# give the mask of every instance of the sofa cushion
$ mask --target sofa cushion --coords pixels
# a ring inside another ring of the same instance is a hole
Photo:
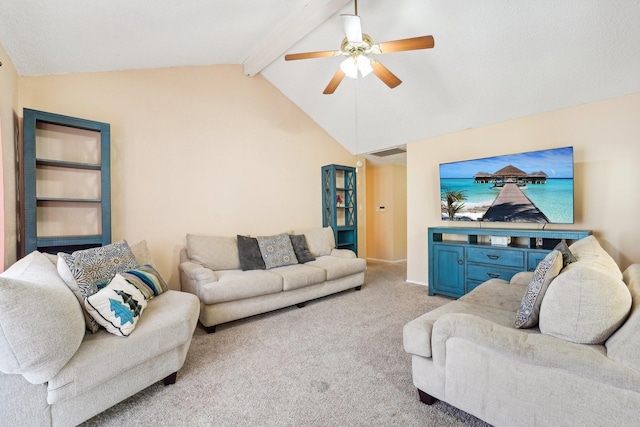
[[[403,327],[403,344],[406,352],[424,357],[432,357],[431,337],[434,323],[443,315],[449,313],[462,313],[477,316],[503,326],[513,327],[513,314],[517,308],[528,285],[511,284],[501,279],[490,279],[456,301],[452,301],[409,322]],[[526,329],[526,333],[536,333],[536,329]]]
[[[328,281],[337,279],[361,272],[365,271],[366,267],[366,261],[363,259],[355,258],[351,259],[332,256],[321,256],[312,261],[307,263],[304,265],[323,269],[326,273],[326,280]]]
[[[227,270],[215,271],[217,280],[205,283],[201,282],[200,285],[199,297],[204,304],[212,304],[237,300],[281,292],[283,289],[283,280],[281,276],[270,271],[260,270],[243,271],[239,270]]]
[[[290,237],[298,262],[302,264],[311,261],[315,260],[315,258],[309,249],[307,244],[305,234],[299,235],[291,235]]]
[[[578,261],[588,262],[590,264],[599,266],[609,271],[617,277],[617,278],[622,279],[622,273],[613,258],[603,249],[598,241],[594,236],[590,235],[573,243],[569,247],[572,253]],[[581,265],[577,262],[566,265],[565,269],[570,269]]]
[[[143,295],[145,299],[149,300],[167,291],[168,290],[168,286],[157,270],[150,265],[142,265],[137,268],[120,274],[125,280],[135,286]]]
[[[304,234],[309,249],[313,256],[317,257],[329,255],[336,246],[333,230],[331,227],[324,227],[322,228],[316,228],[308,230],[294,232],[294,234]]]
[[[326,273],[323,269],[316,268],[307,266],[307,265],[299,264],[275,268],[270,271],[283,277],[283,291],[287,291],[304,287],[324,282]]]
[[[123,240],[105,246],[76,251],[71,254],[58,253],[58,272],[67,285],[77,297],[80,304],[84,309],[84,299],[97,292],[100,287],[105,287],[115,275],[139,267],[136,259],[127,242]],[[99,326],[91,316],[85,316],[87,323],[87,329],[95,333]]]
[[[55,266],[42,254],[36,251],[20,260],[0,275],[0,372],[22,374],[30,383],[37,384],[49,381],[68,362],[78,349],[85,334],[85,325],[81,308],[73,294],[58,275]]]
[[[158,361],[157,357],[185,344],[190,342],[197,321],[200,305],[197,297],[188,293],[170,290],[150,301],[132,336],[125,339],[101,330],[96,334],[87,334],[75,355],[48,384],[47,402],[53,404],[89,393],[109,380],[132,370],[143,364],[155,366],[159,376],[167,367]],[[135,339],[135,345],[130,341]]]
[[[608,357],[616,361],[637,372],[640,372],[640,333],[637,332],[640,330],[640,264],[633,264],[626,269],[623,275],[624,280],[627,285],[632,297],[632,307],[630,315],[623,325],[614,333],[610,337],[605,343]]]
[[[257,239],[261,254],[267,270],[268,269],[290,265],[298,264],[289,235],[286,233],[281,233],[281,234],[269,236],[258,236]]]
[[[147,306],[147,302],[144,296],[136,286],[130,283],[121,275],[117,274],[110,282],[107,286],[85,299],[85,307],[94,320],[112,334],[125,337],[130,335],[133,331],[144,310]]]
[[[515,328],[529,328],[537,325],[539,316],[540,307],[547,289],[552,280],[557,276],[563,267],[563,254],[557,250],[553,250],[537,265],[530,283],[522,299],[519,307],[516,313]]]
[[[620,326],[627,316],[631,306],[631,295],[624,283],[618,276],[598,263],[585,262],[578,258],[578,262],[571,264],[561,272],[549,286],[545,295],[540,309],[539,328],[542,333],[554,336],[571,342],[587,344],[601,344]]]
[[[232,270],[241,268],[240,263],[236,239],[232,237],[206,236],[187,234],[186,239],[189,259],[215,271],[220,270]]]
[[[237,242],[240,264],[243,271],[260,269],[262,270],[266,269],[265,263],[262,257],[257,239],[247,236],[237,235]]]

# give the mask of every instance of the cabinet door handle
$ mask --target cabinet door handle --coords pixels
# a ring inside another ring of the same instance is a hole
[[[499,278],[500,276],[500,274],[487,272],[487,275],[491,278]]]
[[[500,256],[498,255],[487,254],[487,256],[489,259],[496,260],[500,258]]]
[[[460,259],[457,261],[459,265],[463,265],[464,261],[461,259]]]

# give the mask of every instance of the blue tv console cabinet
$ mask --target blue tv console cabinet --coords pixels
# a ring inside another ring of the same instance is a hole
[[[533,271],[539,262],[564,238],[568,244],[590,235],[591,231],[577,230],[536,230],[484,228],[472,228],[436,227],[428,229],[429,285],[429,295],[438,294],[458,298],[472,290],[484,281],[494,278],[509,280],[517,273],[526,270]],[[510,238],[510,243],[503,245],[491,244],[492,236],[494,241],[499,239]]]

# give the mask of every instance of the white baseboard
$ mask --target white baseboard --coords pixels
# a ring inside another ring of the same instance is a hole
[[[415,284],[417,285],[424,286],[428,288],[428,283],[426,283],[418,281],[410,280],[406,280],[407,283]]]
[[[395,261],[379,259],[367,257],[366,259],[367,261],[371,261],[387,263],[393,264],[398,263],[406,262],[407,260],[408,259],[394,260]]]

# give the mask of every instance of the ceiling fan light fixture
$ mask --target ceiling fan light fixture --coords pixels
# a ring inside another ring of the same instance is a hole
[[[373,70],[370,59],[363,55],[359,55],[354,57],[349,57],[343,61],[340,65],[340,69],[345,73],[345,76],[354,79],[358,78],[358,70],[363,78],[370,74]]]
[[[370,59],[362,55],[358,55],[356,63],[358,69],[363,77],[365,77],[370,74],[373,70]]]
[[[351,57],[349,57],[343,61],[340,65],[340,69],[345,73],[346,77],[353,78],[351,79],[356,79],[358,75],[358,69],[357,64],[355,59]]]

